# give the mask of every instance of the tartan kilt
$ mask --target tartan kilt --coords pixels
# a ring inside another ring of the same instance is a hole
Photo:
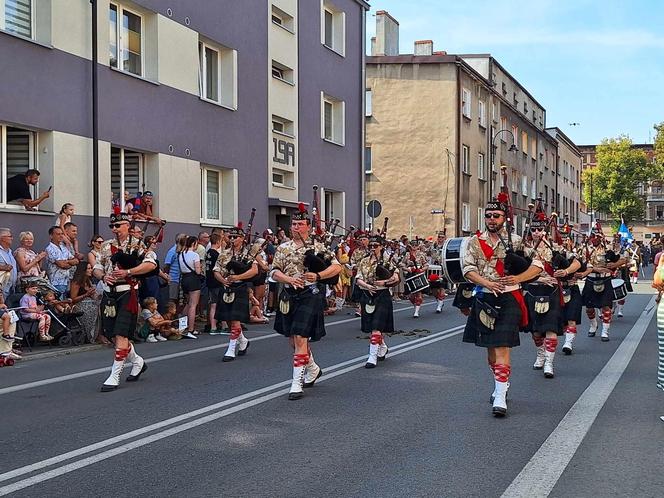
[[[375,330],[385,333],[389,333],[394,331],[393,303],[389,289],[378,290],[372,297],[368,292],[363,290],[360,296],[360,302],[362,310],[361,317],[361,331],[369,334]],[[369,314],[366,310],[366,306],[372,299],[375,306],[374,312]]]
[[[249,312],[250,308],[249,304],[248,287],[247,282],[234,284],[229,288],[224,286],[220,290],[216,308],[215,317],[217,321],[239,321],[245,323],[249,323]],[[229,291],[235,292],[235,300],[231,303],[227,303],[223,301],[224,294]]]
[[[631,277],[629,269],[625,267],[624,266],[621,270],[621,274],[620,278],[624,280],[626,285],[627,291],[629,292],[633,292],[633,287],[631,281]]]
[[[578,285],[574,285],[569,288],[571,294],[571,298],[569,302],[565,303],[562,312],[564,324],[573,320],[576,324],[580,324],[582,320],[582,316],[583,300]]]
[[[560,291],[559,287],[553,287],[543,284],[533,284],[524,285],[524,295],[529,317],[528,324],[523,332],[537,332],[542,333],[552,331],[559,335],[563,335],[562,326],[562,312]],[[535,305],[539,298],[548,298],[549,310],[545,313],[537,313],[535,310]]]
[[[478,305],[474,303],[463,334],[463,342],[472,343],[479,347],[514,347],[520,345],[519,332],[519,326],[521,319],[521,308],[511,293],[502,293],[497,296],[484,292],[481,297],[476,295],[475,300],[480,300],[494,307],[500,307],[500,313],[496,321],[494,330],[489,330],[480,322]]]
[[[127,304],[130,299],[131,291],[126,291],[118,293],[112,291],[110,292],[104,292],[102,298],[101,305],[102,328],[104,336],[110,339],[116,336],[126,337],[130,339],[135,339],[137,322],[138,315],[127,310]],[[106,317],[104,311],[110,300],[115,300],[115,317]]]
[[[452,306],[461,309],[467,309],[471,308],[474,301],[474,296],[466,297],[463,294],[465,290],[466,293],[474,291],[473,290],[476,284],[465,282],[457,285],[457,289],[455,295]]]
[[[611,283],[611,276],[607,276],[593,279],[586,277],[584,288],[582,293],[583,305],[589,308],[594,308],[611,307],[613,303],[613,289]],[[595,292],[593,285],[593,281],[598,282],[604,281],[604,289],[602,293]]]
[[[356,279],[354,276],[352,279],[352,285],[350,301],[354,303],[359,303],[362,294],[362,290],[356,283]]]
[[[308,287],[302,290],[296,290],[289,288],[284,288],[281,293],[287,293],[290,299],[290,309],[288,314],[283,314],[278,305],[274,328],[275,331],[287,337],[295,336],[295,335],[309,338],[312,342],[320,340],[326,333],[324,326],[324,312],[326,305],[325,290],[325,286],[321,284],[317,284]],[[315,294],[312,292],[313,288],[317,288],[319,292]]]

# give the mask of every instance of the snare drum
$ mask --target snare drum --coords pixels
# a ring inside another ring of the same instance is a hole
[[[625,281],[621,279],[612,279],[611,282],[613,294],[613,301],[619,301],[626,298],[627,294],[627,287]]]
[[[445,242],[442,249],[442,258],[441,256],[443,274],[449,282],[456,283],[467,282],[463,275],[463,268],[465,255],[470,237],[459,237],[457,238],[448,238]]]
[[[405,281],[405,292],[408,294],[420,292],[430,287],[425,273],[418,273],[416,274],[410,274],[406,276]]]

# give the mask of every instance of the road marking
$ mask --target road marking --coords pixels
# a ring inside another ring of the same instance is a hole
[[[630,362],[654,314],[652,309],[644,311],[608,362],[567,413],[554,430],[502,495],[501,498],[540,497],[548,496],[571,460]],[[654,296],[648,305],[654,304]]]
[[[0,395],[21,391],[76,379],[107,372],[109,371],[108,366],[65,375],[17,385],[4,388],[0,388]],[[153,357],[144,357],[152,363],[153,363],[210,351],[228,347],[228,342],[223,343],[159,356]],[[324,324],[326,328],[358,320],[360,320],[360,316],[331,322]],[[268,339],[276,337],[284,337],[280,334],[276,333],[255,337],[251,337],[251,341],[256,341]],[[411,309],[413,308],[409,306],[404,308],[400,308],[393,311],[396,313]],[[424,307],[435,303],[434,302],[423,303]]]
[[[232,414],[266,402],[285,394],[289,391],[283,388],[292,382],[287,380],[211,405],[106,440],[26,466],[8,472],[0,475],[0,482],[15,478],[112,445],[175,423],[249,399],[242,403],[182,424],[121,445],[105,451],[13,483],[0,488],[0,497],[71,472],[194,428],[217,420]],[[390,358],[461,334],[466,325],[460,325],[410,342],[397,345],[390,349]],[[364,367],[365,355],[327,367],[323,367],[326,372],[316,383],[324,382]]]

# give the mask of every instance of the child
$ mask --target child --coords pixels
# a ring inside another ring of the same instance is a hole
[[[253,289],[249,289],[250,315],[250,323],[264,324],[269,323],[269,319],[263,315],[259,300],[254,296]]]
[[[75,211],[75,207],[71,202],[63,204],[59,213],[56,220],[56,226],[59,226],[65,232],[65,225],[72,222],[72,217]],[[69,240],[72,245],[75,254],[79,253],[78,239],[74,238],[72,239],[70,237]]]
[[[48,306],[57,313],[61,314],[72,313],[74,310],[71,304],[71,299],[60,301],[56,299],[54,292],[50,291],[44,296],[44,300]]]
[[[153,297],[146,297],[143,302],[143,309],[140,316],[145,320],[146,324],[149,328],[150,332],[147,337],[146,342],[150,342],[152,343],[169,339],[174,340],[176,339],[175,335],[180,335],[178,331],[172,327],[172,320],[163,317],[157,310],[158,306],[157,300]]]
[[[38,291],[38,286],[35,284],[28,284],[25,290],[26,292],[20,300],[21,314],[24,318],[38,320],[39,324],[38,328],[40,337],[39,340],[43,342],[47,342],[55,339],[49,334],[51,321],[51,316],[44,312],[44,305],[37,305],[36,295]]]

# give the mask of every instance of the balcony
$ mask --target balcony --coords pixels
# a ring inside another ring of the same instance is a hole
[[[650,220],[646,220],[645,222],[645,226],[650,227],[659,227],[664,226],[664,217],[660,219]]]
[[[651,202],[664,201],[664,193],[652,192],[648,192],[646,195],[646,202]]]

